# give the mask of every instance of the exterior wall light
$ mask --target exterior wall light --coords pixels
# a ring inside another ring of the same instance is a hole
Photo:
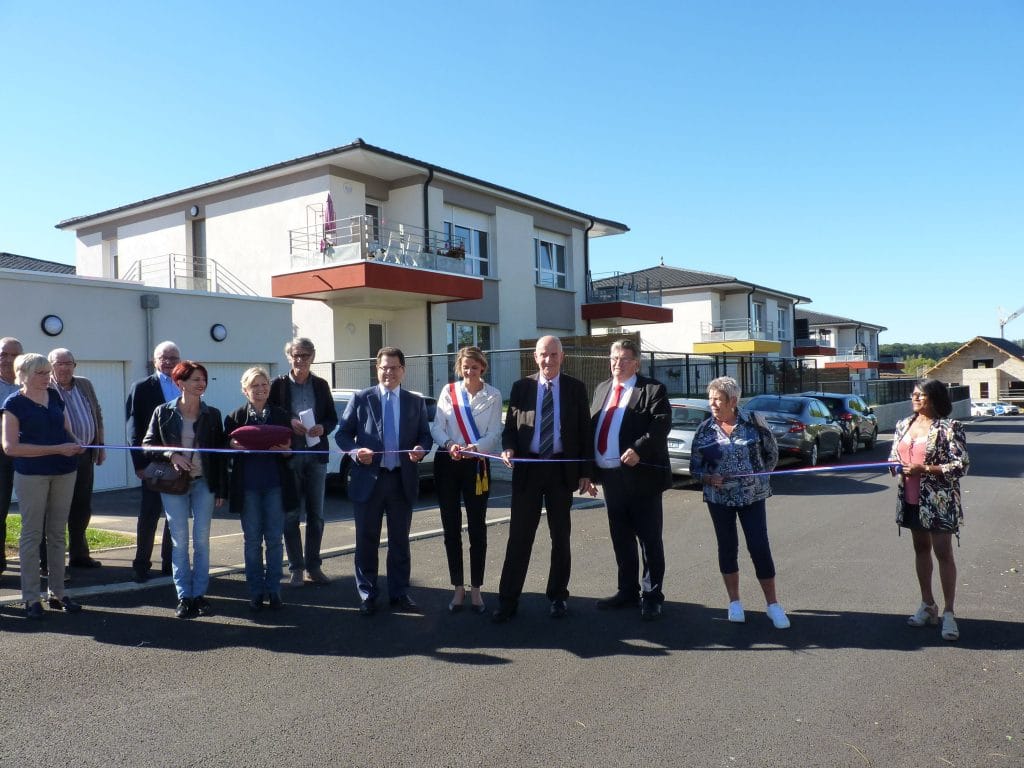
[[[53,337],[57,336],[63,331],[64,327],[63,319],[56,315],[50,314],[43,317],[40,324],[43,332],[47,335]]]
[[[222,324],[218,323],[211,326],[210,331],[210,335],[213,340],[217,342],[221,342],[225,340],[228,334],[226,327]]]

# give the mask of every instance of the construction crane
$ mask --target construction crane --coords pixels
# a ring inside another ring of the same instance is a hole
[[[1005,325],[1012,321],[1023,314],[1024,314],[1024,306],[1006,317],[1001,316],[999,321],[1001,338],[1005,338],[1005,334],[1004,331]]]

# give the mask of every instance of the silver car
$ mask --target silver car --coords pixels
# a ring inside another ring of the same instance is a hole
[[[672,413],[672,423],[668,438],[668,450],[672,474],[682,476],[690,476],[690,459],[693,436],[699,424],[711,415],[708,400],[680,398],[671,398],[670,402]]]

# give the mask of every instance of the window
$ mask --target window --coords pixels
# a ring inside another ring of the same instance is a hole
[[[981,382],[979,385],[979,395],[981,399],[987,399],[989,396],[989,382]]]
[[[488,240],[488,232],[456,225],[449,221],[445,221],[444,226],[445,247],[449,248],[461,244],[465,252],[466,275],[490,276]]]
[[[468,346],[476,346],[485,351],[492,349],[492,326],[484,324],[478,324],[455,321],[447,323],[447,350],[449,354],[453,354],[463,347]]]
[[[994,359],[976,359],[972,361],[972,368],[977,369],[988,369],[994,367]]]
[[[536,282],[537,286],[564,288],[568,288],[565,250],[566,246],[535,238],[535,262]]]
[[[818,329],[817,334],[818,340],[820,345],[830,347],[832,346],[831,339],[832,334],[831,329]]]
[[[765,306],[763,302],[755,302],[752,303],[751,330],[755,333],[759,333],[764,330],[765,320]]]
[[[777,335],[779,340],[785,340],[788,338],[787,329],[787,309],[783,308],[777,308]]]

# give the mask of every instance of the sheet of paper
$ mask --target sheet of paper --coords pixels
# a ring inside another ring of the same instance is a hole
[[[303,426],[310,430],[316,423],[314,413],[312,409],[307,409],[299,412],[298,417]],[[307,434],[306,437],[307,447],[311,447],[317,445],[320,439],[319,437],[314,437]]]

